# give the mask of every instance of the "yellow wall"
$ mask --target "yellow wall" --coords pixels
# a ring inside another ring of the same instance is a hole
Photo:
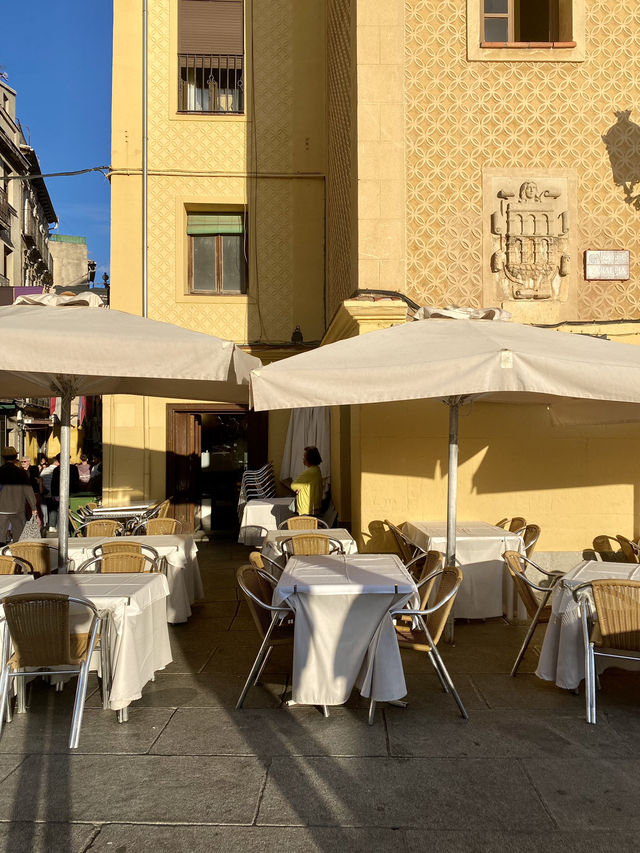
[[[324,272],[325,168],[326,158],[324,0],[245,2],[245,115],[212,116],[177,113],[177,0],[151,0],[149,7],[148,168],[148,316],[246,344],[257,344],[252,350],[261,357],[260,344],[287,342],[298,324],[306,341],[321,339],[325,329]],[[142,314],[142,2],[115,0],[113,77],[111,307]],[[158,497],[165,493],[166,400],[104,398],[105,498],[114,501]],[[195,296],[187,293],[186,212],[201,209],[236,209],[247,208],[249,241],[249,293],[236,296]],[[281,452],[280,418],[273,419],[269,456]]]

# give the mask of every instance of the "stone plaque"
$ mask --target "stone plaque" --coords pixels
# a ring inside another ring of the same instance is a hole
[[[614,281],[625,281],[630,279],[630,252],[626,250],[586,250],[585,255],[585,280]]]

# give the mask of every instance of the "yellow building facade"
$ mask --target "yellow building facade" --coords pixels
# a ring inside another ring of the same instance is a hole
[[[185,0],[150,0],[148,24],[148,173],[147,177],[148,315],[236,340],[267,361],[293,351],[282,346],[299,325],[306,341],[333,340],[407,320],[407,301],[386,297],[395,293],[422,305],[502,306],[519,320],[636,343],[640,307],[639,197],[640,127],[633,113],[639,94],[640,25],[633,0],[551,0],[541,20],[528,19],[524,2],[485,4],[484,0],[279,0],[244,2],[243,112],[215,116],[181,109],[180,18]],[[476,405],[461,423],[460,517],[490,520],[519,513],[543,526],[542,551],[575,551],[587,546],[596,532],[638,533],[638,428],[631,426],[552,429],[545,411]],[[333,417],[332,488],[340,516],[364,542],[372,519],[443,518],[446,505],[446,409],[430,402],[336,410]],[[142,312],[142,91],[142,4],[116,0],[114,22],[112,306]],[[116,501],[167,494],[168,400],[105,400],[105,476],[108,498]],[[247,223],[248,291],[246,295],[189,293],[189,216],[241,212]],[[270,419],[268,455],[278,464],[288,414],[275,412]]]

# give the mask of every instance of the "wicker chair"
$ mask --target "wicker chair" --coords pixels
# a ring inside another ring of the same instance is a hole
[[[277,646],[293,646],[293,613],[285,602],[276,607],[272,605],[273,591],[277,582],[275,578],[265,571],[254,566],[246,565],[238,569],[236,575],[238,584],[245,597],[262,642],[245,684],[236,704],[236,710],[241,709],[249,689],[258,682],[273,648]]]
[[[29,574],[31,570],[28,564],[19,557],[10,555],[0,555],[0,575]]]
[[[585,688],[586,718],[588,723],[596,724],[596,657],[640,661],[640,581],[602,579],[579,585],[572,592],[580,607],[585,653]]]
[[[406,565],[414,561],[415,558],[426,553],[424,549],[417,545],[408,538],[399,527],[390,522],[387,518],[384,523],[392,534],[395,541],[398,555]]]
[[[640,562],[638,549],[637,545],[632,541],[620,534],[616,534],[616,538],[620,545],[620,547],[626,563],[636,563]]]
[[[285,539],[281,541],[280,545],[283,555],[287,558],[292,555],[303,556],[338,554],[343,554],[344,550],[341,542],[325,534],[317,533],[318,534],[311,533],[307,534],[299,534]]]
[[[515,531],[510,531],[516,533],[522,536],[525,549],[525,553],[527,557],[531,558],[541,532],[541,529],[539,525],[529,524]]]
[[[95,647],[101,620],[96,607],[86,599],[57,594],[25,594],[5,597],[2,602],[5,616],[5,623],[3,639],[3,662],[0,677],[0,734],[8,704],[10,680],[26,676],[33,677],[33,668],[44,668],[43,675],[77,674],[78,678],[69,744],[69,748],[74,749],[78,746],[86,693],[90,661]],[[70,634],[69,603],[86,608],[92,616],[88,632],[83,634]],[[12,644],[15,652],[9,657]]]
[[[18,541],[4,547],[1,551],[2,555],[6,555],[20,558],[25,563],[29,566],[28,572],[35,573],[41,575],[51,573],[51,555],[54,551],[57,555],[58,549],[44,541]]]
[[[276,562],[260,552],[256,551],[250,553],[249,558],[250,565],[259,570],[265,570],[277,578],[282,574],[282,567]]]
[[[182,529],[182,523],[174,518],[166,517],[149,519],[144,526],[144,530],[147,535],[173,535],[181,533]]]
[[[159,571],[161,568],[162,559],[156,549],[149,545],[143,543],[132,541],[127,537],[122,537],[118,539],[100,544],[94,547],[93,552],[93,557],[101,557],[105,555],[128,553],[132,553],[145,555],[152,565],[150,571]]]
[[[506,551],[503,555],[503,560],[513,580],[519,595],[524,604],[531,621],[526,635],[511,671],[511,677],[515,676],[537,625],[541,623],[548,623],[551,615],[551,606],[548,601],[556,585],[564,574],[556,572],[549,572],[543,569],[527,557],[514,551]],[[549,579],[548,585],[537,584],[526,576],[526,571],[529,566]],[[540,599],[535,595],[536,591],[542,595]]]
[[[104,554],[98,557],[93,557],[81,564],[77,570],[80,574],[91,571],[101,573],[140,573],[148,571],[154,572],[159,570],[156,561],[145,554],[128,551],[126,552]]]
[[[320,528],[327,529],[328,525],[321,519],[314,516],[304,515],[297,515],[286,519],[278,525],[278,529],[301,530],[314,530]]]
[[[498,527],[505,528],[507,524],[510,520],[508,517],[504,517],[506,518],[503,518],[497,522],[496,522],[494,526]]]
[[[112,537],[123,534],[124,530],[124,525],[116,520],[112,519],[106,519],[102,520],[92,520],[78,527],[74,532],[74,536],[99,537]]]
[[[418,586],[422,603],[417,610],[410,607],[390,611],[391,618],[395,620],[395,629],[400,647],[425,652],[433,665],[444,690],[452,695],[463,718],[468,720],[468,714],[459,696],[449,673],[436,647],[445,627],[463,577],[459,567],[446,567],[426,576]],[[371,698],[369,710],[369,724],[373,725],[376,701]],[[437,579],[438,584],[433,605],[429,607],[426,603]],[[393,703],[401,705],[406,703]]]
[[[601,534],[593,538],[593,549],[600,560],[607,562],[629,562],[625,558],[625,554],[621,543],[617,537]],[[630,562],[637,562],[634,557]]]

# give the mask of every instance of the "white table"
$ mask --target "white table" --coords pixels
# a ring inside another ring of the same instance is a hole
[[[345,528],[319,528],[317,529],[274,530],[268,531],[261,549],[263,554],[280,565],[284,566],[281,544],[283,540],[299,535],[312,534],[323,534],[340,542],[345,554],[354,554],[358,552],[357,544],[355,540]]]
[[[296,703],[316,705],[339,705],[347,701],[354,685],[358,686],[362,695],[380,701],[397,700],[407,693],[400,653],[394,627],[390,618],[384,618],[392,606],[400,607],[416,593],[416,585],[399,558],[392,554],[355,554],[305,557],[295,555],[289,559],[276,588],[273,601],[277,604],[286,601],[295,610],[294,648],[292,698]]]
[[[162,669],[172,661],[166,617],[167,578],[159,573],[115,574],[86,574],[45,575],[23,587],[15,587],[11,593],[56,593],[87,598],[110,620],[109,641],[109,657],[111,664],[111,687],[109,697],[109,708],[116,711],[124,709],[133,701],[140,698],[144,685],[153,678],[155,672]],[[97,668],[100,656],[96,656],[91,668]],[[75,630],[81,630],[82,626],[74,624]]]
[[[584,678],[585,651],[582,625],[578,606],[575,601],[571,590],[580,584],[600,579],[613,578],[629,580],[640,580],[640,565],[615,562],[583,561],[568,572],[556,587],[552,596],[552,612],[545,635],[536,673],[542,679],[555,682],[558,687],[575,690]],[[627,669],[638,669],[638,664],[631,661],[596,658],[598,672],[612,666]]]
[[[240,527],[238,543],[254,547],[260,547],[268,531],[277,529],[280,523],[296,514],[288,508],[294,499],[293,495],[287,497],[249,500],[244,506]]]
[[[153,547],[164,561],[169,589],[169,596],[167,602],[167,621],[173,624],[184,622],[191,616],[191,603],[204,596],[202,582],[197,557],[197,547],[193,536],[184,533],[174,535],[152,535],[130,536],[123,538],[122,542],[136,542]],[[74,562],[76,570],[82,562],[91,558],[95,547],[109,541],[113,541],[113,537],[75,537],[69,539],[69,556]]]
[[[498,617],[512,612],[513,584],[505,569],[502,555],[506,549],[524,553],[524,545],[521,537],[507,530],[481,521],[462,521],[456,527],[456,559],[463,571],[463,581],[458,591],[453,610],[453,617],[474,619]],[[403,527],[405,535],[424,550],[436,550],[446,554],[447,526],[445,521],[406,521]]]
[[[34,579],[32,575],[0,575],[0,601],[4,596],[15,592],[15,588],[29,582],[32,582]],[[29,592],[25,588],[24,592]]]

